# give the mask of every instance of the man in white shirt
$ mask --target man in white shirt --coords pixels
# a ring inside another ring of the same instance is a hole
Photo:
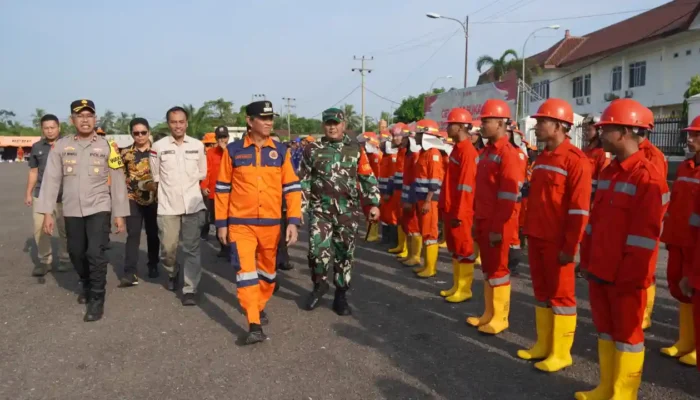
[[[161,255],[163,267],[169,274],[168,289],[175,292],[178,288],[179,267],[176,263],[177,250],[180,234],[182,234],[182,248],[184,255],[184,282],[182,290],[182,305],[187,306],[196,305],[196,291],[202,274],[200,244],[201,227],[206,223],[205,207],[199,183],[206,177],[207,167],[205,150],[201,141],[186,135],[188,124],[188,113],[181,107],[172,107],[166,114],[166,119],[172,135],[158,141],[152,146],[149,159],[153,182],[146,182],[141,185],[147,188],[157,184],[158,200],[157,220],[161,245]]]

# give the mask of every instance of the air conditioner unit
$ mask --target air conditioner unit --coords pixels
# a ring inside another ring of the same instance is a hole
[[[619,98],[619,96],[612,92],[609,92],[604,94],[604,99],[606,102],[610,102],[614,100]]]
[[[584,105],[584,98],[576,98],[576,104],[579,105]]]
[[[587,104],[591,104],[591,99],[589,95],[587,98],[586,96],[586,102]]]
[[[633,90],[630,89],[625,91],[625,98],[632,98],[633,96]]]

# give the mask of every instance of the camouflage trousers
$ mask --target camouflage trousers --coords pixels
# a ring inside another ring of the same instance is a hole
[[[346,289],[350,287],[352,265],[354,258],[355,240],[361,215],[359,212],[337,213],[326,211],[313,211],[309,219],[309,252],[308,257],[313,283],[319,282],[327,279],[329,267],[333,264],[334,283],[337,288]]]

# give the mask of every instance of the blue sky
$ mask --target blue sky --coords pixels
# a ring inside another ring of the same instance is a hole
[[[668,1],[662,0],[490,0],[468,1],[440,0],[355,0],[351,2],[258,0],[199,0],[195,2],[152,0],[69,2],[54,0],[0,0],[0,54],[4,55],[0,81],[0,109],[14,110],[19,120],[28,124],[36,107],[66,118],[71,100],[84,97],[94,99],[99,113],[106,111],[135,113],[157,123],[170,106],[186,103],[198,106],[207,100],[221,97],[234,102],[236,108],[249,102],[253,93],[263,93],[282,111],[282,97],[297,98],[295,113],[312,118],[345,96],[360,84],[360,76],[350,70],[360,65],[352,56],[375,56],[368,66],[374,70],[367,77],[367,88],[393,101],[428,90],[435,78],[452,74],[452,80],[439,80],[435,86],[462,86],[465,42],[459,26],[453,21],[427,19],[424,14],[431,11],[461,19],[490,3],[495,3],[470,17],[469,68],[470,86],[478,77],[474,62],[483,54],[497,56],[510,47],[521,53],[524,38],[536,28],[553,24],[562,25],[560,31],[543,31],[527,43],[526,56],[550,47],[570,28],[572,35],[582,35],[634,15],[630,13],[588,18],[571,17],[653,8]],[[366,93],[367,115],[378,117],[381,111],[390,111],[391,103]],[[344,101],[360,109],[361,94],[359,89]],[[506,23],[502,22],[556,19],[548,22]]]

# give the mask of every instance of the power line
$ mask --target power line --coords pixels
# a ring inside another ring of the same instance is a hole
[[[419,48],[431,46],[432,44],[452,37],[453,33],[436,38],[432,39],[428,41],[420,43],[420,42],[414,45],[383,54],[386,56],[390,56],[407,52]]]
[[[612,52],[590,63],[557,78],[550,80],[550,84],[554,82],[576,73],[595,64],[608,58],[619,53],[615,52]],[[688,17],[695,10],[691,10],[683,15],[660,27],[650,32],[641,39],[645,39],[651,36],[682,19]]]
[[[376,55],[377,53],[381,53],[396,49],[400,47],[423,39],[431,36],[437,33],[445,32],[444,28],[443,30],[435,30],[430,32],[426,34],[421,35],[397,44],[381,49],[371,51],[366,54],[372,55]]]
[[[358,85],[350,92],[346,95],[331,106],[332,107],[334,107],[346,99],[350,96],[358,89],[362,86],[360,85]],[[323,111],[311,117],[311,119],[315,118],[319,116],[323,113]]]
[[[378,97],[379,98],[395,104],[402,104],[399,102],[397,102],[383,96],[375,92],[368,88],[365,88],[368,92]]]
[[[499,11],[496,11],[498,12],[492,14],[485,18],[485,20],[491,20],[492,18],[499,17],[503,15],[507,14],[518,8],[520,8],[521,3],[523,3],[529,0],[516,0],[516,2],[507,6]]]
[[[409,79],[415,72],[419,70],[432,60],[432,59],[456,34],[462,31],[461,27],[453,33],[448,39],[443,42],[441,46],[436,49],[422,64],[410,72],[408,76],[399,84],[390,91],[393,92],[399,87],[409,80]]]
[[[494,0],[481,8],[469,14],[471,16],[472,16],[477,13],[482,11],[487,8],[503,0]]]

